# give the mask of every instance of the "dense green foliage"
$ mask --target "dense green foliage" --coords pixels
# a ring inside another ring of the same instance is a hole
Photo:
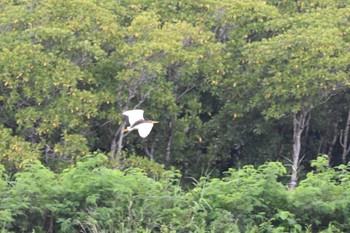
[[[259,0],[163,0],[0,0],[0,226],[3,232],[252,232],[287,232],[350,231],[347,195],[350,191],[348,168],[350,145],[349,65],[350,57],[350,0],[299,0],[295,1]],[[134,132],[124,135],[125,121],[121,112],[135,108],[145,109],[145,117],[160,121],[146,139],[142,139]]]
[[[327,157],[320,157],[311,163],[315,170],[309,173],[296,189],[291,191],[281,181],[286,175],[286,169],[278,162],[269,162],[256,169],[251,166],[245,166],[240,169],[230,169],[222,179],[204,177],[195,184],[195,188],[187,191],[181,188],[180,181],[181,175],[176,171],[157,170],[158,176],[152,178],[139,168],[127,168],[123,171],[108,168],[108,158],[101,154],[94,154],[87,157],[75,166],[60,173],[54,173],[37,161],[25,164],[24,170],[18,173],[12,179],[3,174],[0,185],[1,191],[1,232],[322,232],[345,232],[350,229],[349,213],[350,173],[347,171],[350,167],[344,166],[329,169]]]
[[[347,162],[349,142],[346,132],[348,88],[349,54],[349,22],[350,12],[348,1],[255,1],[161,1],[134,0],[120,2],[112,0],[97,1],[87,0],[50,1],[30,0],[13,1],[3,0],[0,9],[0,122],[0,134],[3,141],[1,160],[14,170],[18,169],[23,161],[39,159],[55,170],[60,170],[92,151],[99,150],[107,152],[119,162],[122,151],[133,151],[162,163],[176,166],[189,175],[197,177],[212,169],[218,174],[237,164],[260,164],[267,160],[289,160],[293,144],[301,143],[300,158],[304,155],[306,164],[318,154],[328,153],[332,165]],[[121,130],[125,126],[121,112],[133,108],[144,108],[147,117],[161,121],[146,140],[141,140],[134,133],[124,137]],[[301,132],[307,128],[299,141],[293,139],[293,118],[307,121]]]

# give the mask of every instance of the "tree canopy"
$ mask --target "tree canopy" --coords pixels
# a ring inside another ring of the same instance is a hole
[[[0,189],[0,220],[2,229],[14,232],[70,232],[75,231],[95,232],[136,231],[182,232],[203,232],[224,232],[228,229],[257,232],[308,231],[348,229],[346,208],[348,204],[340,192],[347,192],[347,167],[350,149],[349,63],[350,59],[350,2],[346,0],[277,1],[273,0],[172,1],[130,0],[126,1],[104,0],[1,0],[0,5]],[[121,115],[124,110],[145,109],[145,117],[159,121],[145,140],[132,133],[125,135],[126,119]],[[320,218],[311,220],[313,210]],[[319,188],[320,184],[325,186],[324,194]],[[172,201],[162,203],[168,195]],[[318,191],[309,198],[303,196]],[[113,213],[111,205],[119,210]],[[328,201],[327,195],[336,197]],[[157,200],[151,195],[161,195]],[[310,200],[319,200],[309,205]]]

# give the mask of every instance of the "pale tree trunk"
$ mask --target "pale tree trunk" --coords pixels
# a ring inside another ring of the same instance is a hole
[[[326,141],[326,136],[323,134],[322,133],[320,140],[319,139],[319,144],[317,152],[318,155],[323,154],[324,154],[325,148],[324,150],[325,145],[324,145]]]
[[[124,131],[126,124],[126,123],[123,119],[122,122],[117,131],[114,133],[111,144],[111,150],[110,148],[111,154],[111,158],[116,161],[119,162],[120,160],[119,156],[123,146]],[[125,105],[120,105],[121,113],[121,114],[128,109],[129,104],[131,101],[135,96],[137,92],[137,88],[138,86],[134,87],[129,90],[129,95],[127,101]],[[154,89],[158,87],[158,85],[155,87],[151,88],[144,94],[142,96],[138,103],[135,105],[133,109],[137,108],[146,100],[149,95]]]
[[[166,167],[169,167],[171,160],[171,147],[173,139],[173,121],[174,120],[170,119],[168,124],[169,134],[166,150],[166,154],[165,163]]]
[[[298,169],[300,161],[301,141],[301,136],[303,131],[308,123],[309,119],[309,111],[304,109],[303,109],[298,113],[293,114],[293,145],[292,164],[292,168],[291,181],[289,185],[290,190],[291,189],[295,189],[297,185],[298,175]]]
[[[126,123],[122,118],[122,120],[121,124],[117,130],[114,134],[112,139],[110,153],[111,151],[111,159],[115,161],[119,164],[120,160],[119,156],[121,151],[122,151],[123,141],[125,125],[126,125]],[[127,104],[123,107],[121,107],[121,113],[125,111],[128,107],[128,104]],[[133,98],[129,96],[129,100],[131,100]],[[122,117],[123,119],[123,116]]]
[[[150,160],[154,160],[154,155],[153,157],[154,153],[154,149],[156,141],[157,140],[154,140],[149,148],[148,145],[145,145],[145,151],[147,155],[150,159]]]
[[[122,122],[118,129],[114,135],[111,144],[111,150],[110,148],[111,154],[111,159],[115,160],[115,161],[119,162],[120,160],[119,156],[118,156],[121,151],[122,150],[124,133],[125,123],[123,120]]]
[[[332,127],[333,125],[333,135],[332,135],[333,137],[329,144],[328,151],[328,159],[331,165],[331,161],[333,161],[333,152],[334,148],[336,145],[338,138],[339,134],[338,129],[338,124],[334,122],[333,121]]]
[[[350,108],[349,108],[347,120],[345,128],[346,129],[341,131],[340,142],[343,149],[342,156],[342,161],[345,165],[347,162],[347,155],[349,154],[350,150],[350,146],[348,142],[349,131],[350,127]]]
[[[121,123],[120,130],[121,128],[119,136],[118,145],[116,153],[117,157],[122,150],[123,142],[124,133],[125,123],[124,121]]]

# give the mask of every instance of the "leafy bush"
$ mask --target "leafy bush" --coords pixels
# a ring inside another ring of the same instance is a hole
[[[300,184],[292,194],[293,201],[291,210],[298,216],[299,221],[306,225],[311,225],[314,231],[319,231],[326,228],[333,224],[332,228],[336,227],[340,227],[344,229],[349,229],[349,212],[350,200],[348,199],[349,189],[349,181],[350,175],[348,171],[349,167],[342,165],[335,168],[330,168],[328,165],[328,160],[326,156],[323,156],[312,162],[312,165],[316,170],[307,174],[307,178],[299,183]]]
[[[17,232],[30,232],[34,230],[46,232],[50,229],[54,229],[60,232],[99,232],[103,231],[114,232],[134,232],[140,230],[177,230],[186,228],[186,223],[191,223],[191,209],[186,196],[179,184],[180,174],[176,171],[167,171],[162,174],[161,180],[157,181],[149,177],[138,168],[129,168],[124,171],[108,168],[108,158],[102,154],[95,154],[87,157],[84,161],[78,162],[76,166],[66,170],[60,174],[53,173],[37,161],[26,165],[25,169],[17,174],[12,186],[3,197],[2,204],[7,209],[2,211],[0,216],[8,222],[2,227]],[[6,189],[6,183],[0,183],[2,189]]]
[[[227,172],[227,176],[222,179],[215,178],[210,180],[202,179],[197,186],[191,193],[198,203],[208,212],[206,223],[216,225],[218,221],[222,221],[222,216],[232,216],[230,217],[225,217],[227,227],[233,224],[237,224],[241,230],[245,230],[245,227],[251,225],[259,225],[267,221],[273,217],[279,212],[281,208],[287,208],[289,202],[288,189],[278,181],[278,177],[285,174],[286,170],[281,163],[268,163],[256,169],[251,166],[246,166],[239,170],[231,169]]]
[[[4,167],[0,165],[0,221],[1,232],[199,232],[345,232],[350,229],[349,208],[350,181],[349,166],[328,167],[327,157],[320,157],[311,163],[315,168],[315,172],[310,172],[295,190],[290,190],[280,180],[287,172],[280,162],[269,162],[257,168],[246,166],[240,169],[229,169],[223,179],[203,177],[192,190],[184,191],[180,184],[181,176],[177,170],[164,171],[155,180],[153,172],[147,174],[143,171],[153,171],[151,163],[146,163],[146,168],[129,167],[123,171],[111,168],[107,156],[96,153],[85,158],[74,166],[59,173],[54,173],[37,161],[25,163],[24,168],[11,179],[6,175]],[[155,163],[155,172],[159,167]]]

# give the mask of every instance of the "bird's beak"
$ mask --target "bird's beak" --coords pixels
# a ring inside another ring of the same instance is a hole
[[[125,133],[129,131],[126,127],[123,131]]]
[[[157,121],[153,121],[151,122],[155,124],[156,123],[160,123]]]

